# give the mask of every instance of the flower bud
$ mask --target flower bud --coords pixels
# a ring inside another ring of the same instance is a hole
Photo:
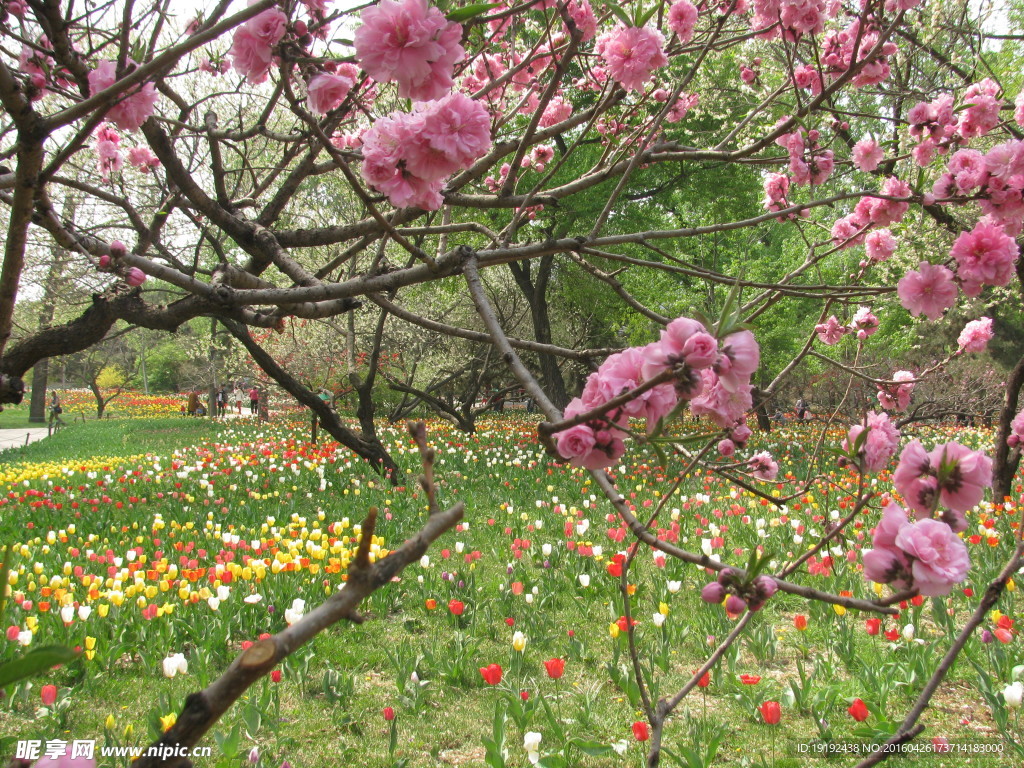
[[[710,582],[704,586],[701,592],[701,598],[706,602],[712,604],[720,604],[725,597],[725,589],[719,582]]]

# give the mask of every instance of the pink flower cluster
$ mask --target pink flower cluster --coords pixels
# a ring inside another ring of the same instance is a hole
[[[103,181],[109,183],[111,174],[121,169],[123,162],[119,147],[120,137],[109,124],[103,123],[95,130],[94,137],[96,142],[95,147],[100,174]]]
[[[919,440],[913,440],[904,448],[897,468],[893,475],[893,485],[918,518],[930,518],[937,511],[954,532],[964,531],[967,526],[965,512],[975,506],[982,500],[984,491],[992,483],[992,462],[984,453],[972,450],[958,443],[952,442],[938,445],[927,453]]]
[[[874,533],[873,548],[862,553],[865,577],[874,582],[892,584],[898,589],[916,588],[919,593],[926,596],[940,596],[948,594],[954,585],[964,580],[970,568],[970,561],[966,546],[947,524],[933,519],[924,519],[912,524],[903,509],[893,502],[884,507],[882,519]]]
[[[957,274],[964,292],[969,296],[979,296],[983,285],[1006,286],[1013,276],[1019,250],[1015,240],[1000,227],[981,220],[971,232],[964,232],[959,235],[952,248],[950,254],[957,262]]]
[[[958,346],[961,351],[978,353],[985,350],[989,341],[993,338],[992,320],[986,316],[976,320],[968,322],[958,337]]]
[[[234,33],[232,46],[229,52],[234,69],[245,77],[250,83],[257,84],[266,82],[273,59],[273,49],[283,37],[287,29],[287,16],[280,10],[273,8],[260,13],[238,28]]]
[[[668,26],[677,36],[680,43],[686,44],[692,39],[699,12],[696,6],[688,0],[678,0],[670,6],[668,17]]]
[[[381,0],[361,13],[362,25],[355,31],[354,42],[358,62],[371,77],[379,82],[397,81],[399,96],[417,101],[438,100],[453,87],[454,66],[466,56],[461,44],[462,28],[460,24],[449,22],[438,8],[427,5],[426,0],[406,0],[400,3],[389,0]]]
[[[160,161],[147,146],[137,146],[129,149],[128,156],[129,163],[135,168],[143,173],[148,173],[153,169],[160,166]]]
[[[322,72],[312,77],[307,88],[307,105],[313,114],[322,115],[340,106],[358,79],[359,74],[357,68],[353,64],[343,63],[336,68],[334,72]]]
[[[846,333],[854,333],[859,340],[865,340],[871,336],[878,330],[879,320],[871,311],[870,307],[860,306],[848,326],[841,324],[835,315],[831,315],[826,321],[815,326],[815,330],[820,341],[829,346],[837,344]]]
[[[901,199],[894,200],[881,197],[867,196],[860,199],[851,214],[837,220],[834,224],[831,231],[833,242],[837,247],[846,248],[866,242],[868,230],[874,227],[884,227],[901,221],[909,208],[909,202]],[[912,195],[911,189],[907,183],[895,177],[888,177],[882,184],[881,194],[893,198],[906,198]]]
[[[1007,439],[1008,446],[1012,448],[1024,445],[1024,410],[1021,410],[1013,419],[1010,426],[1011,432]]]
[[[888,414],[871,411],[866,416],[864,424],[851,425],[846,438],[842,442],[842,448],[849,453],[857,446],[858,438],[864,435],[857,452],[856,460],[864,473],[875,473],[886,467],[897,449],[900,435],[899,431],[889,418]]]
[[[668,60],[664,52],[664,38],[659,31],[648,26],[641,27],[629,26],[620,23],[616,27],[597,38],[594,51],[599,55],[611,77],[628,91],[642,91],[646,83],[653,78],[653,71],[666,65]]]
[[[153,113],[158,96],[154,83],[146,83],[141,88],[137,87],[130,89],[127,95],[121,95],[118,102],[106,112],[106,117],[122,130],[129,131],[137,130]],[[99,62],[96,68],[89,73],[90,95],[94,95],[114,85],[117,79],[115,61],[104,60]],[[133,67],[135,62],[128,60]]]
[[[855,144],[852,153],[852,160],[855,166],[860,170],[867,172],[875,171],[884,158],[884,152],[878,142],[873,139],[863,139]]]
[[[828,32],[822,39],[821,48],[822,52],[821,59],[827,74],[833,78],[838,77],[848,70],[854,62],[854,53],[856,49],[857,63],[863,63],[879,42],[879,28],[868,27],[862,32],[859,19],[854,19],[850,25],[842,30]],[[853,86],[859,88],[880,83],[887,79],[891,72],[889,58],[897,52],[898,48],[893,42],[889,41],[882,44],[878,53],[868,60],[854,77],[851,82]]]
[[[935,320],[942,316],[943,312],[955,304],[958,293],[952,272],[944,266],[921,261],[918,270],[909,270],[897,284],[897,293],[903,307],[910,311],[914,317],[923,314],[930,320]]]
[[[826,181],[834,169],[834,153],[830,150],[822,150],[819,145],[820,134],[818,130],[812,129],[806,133],[801,129],[790,133],[784,134],[776,139],[776,144],[789,152],[789,170],[793,183],[799,186],[806,185],[820,185]]]
[[[426,210],[437,210],[442,204],[441,190],[451,174],[468,167],[491,148],[490,120],[486,107],[461,93],[453,93],[440,100],[419,104],[412,113],[397,112],[377,120],[363,136],[363,175],[374,188],[388,196],[390,202],[397,207],[416,206]]]
[[[916,383],[914,374],[906,370],[895,372],[892,380],[895,384],[878,385],[877,399],[884,410],[893,410],[899,412],[905,411],[909,406],[913,389]]]
[[[610,466],[624,454],[624,439],[629,417],[646,420],[648,433],[680,404],[688,401],[693,414],[706,416],[717,425],[730,431],[731,439],[742,444],[751,433],[744,423],[746,413],[752,406],[750,378],[759,365],[759,347],[750,331],[733,332],[719,342],[699,321],[679,317],[667,325],[659,341],[640,347],[633,347],[611,356],[589,377],[581,397],[573,400],[566,408],[564,418],[568,419],[597,408],[668,371],[674,374],[671,380],[657,384],[625,403],[608,411],[602,416],[557,433],[558,452],[574,466],[596,469]],[[771,467],[766,464],[761,471],[768,475]]]
[[[1024,229],[1024,199],[1021,194],[1024,189],[1024,141],[1012,140],[992,147],[985,154],[973,149],[961,149],[952,156],[945,171],[934,184],[932,194],[941,198],[977,194],[979,205],[991,223],[1001,226],[1009,235],[1016,236]]]
[[[833,3],[826,4],[823,0],[752,0],[753,14],[750,27],[761,32],[760,36],[766,39],[777,38],[782,33],[787,40],[796,40],[805,35],[819,35],[823,32],[826,19],[833,17],[839,8],[839,4]]]
[[[779,468],[777,463],[769,452],[765,451],[761,451],[750,458],[749,463],[749,469],[752,475],[757,478],[766,481],[771,481],[776,479]]]

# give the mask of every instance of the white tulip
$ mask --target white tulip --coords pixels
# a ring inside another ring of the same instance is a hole
[[[1024,699],[1024,684],[1018,681],[1006,686],[1002,691],[1006,707],[1014,709],[1019,709],[1022,705],[1022,699]]]
[[[590,575],[584,573],[579,575],[579,579],[581,586],[585,588],[589,586],[591,578]]]

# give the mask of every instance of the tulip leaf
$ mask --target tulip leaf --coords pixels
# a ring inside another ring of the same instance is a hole
[[[565,768],[567,764],[565,758],[560,755],[552,754],[540,758],[537,764],[538,768]]]
[[[602,756],[610,754],[614,751],[611,746],[602,744],[598,742],[590,740],[586,740],[572,739],[570,743],[584,753],[590,756]]]
[[[39,647],[30,651],[20,658],[7,662],[0,666],[0,688],[45,671],[56,665],[64,664],[78,658],[79,654],[73,650],[64,646],[53,645]]]
[[[0,616],[2,616],[6,601],[6,589],[10,567],[12,549],[10,545],[5,545],[3,558],[0,562]]]
[[[478,3],[456,9],[446,15],[446,20],[453,22],[460,23],[467,21],[492,9],[499,7],[501,3]]]

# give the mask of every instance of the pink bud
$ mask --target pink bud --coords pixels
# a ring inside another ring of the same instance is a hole
[[[102,254],[99,258],[99,269],[104,270],[109,269],[111,262],[111,258],[109,254]]]
[[[115,259],[121,258],[127,254],[127,248],[120,240],[115,240],[110,243],[110,256]]]
[[[735,452],[735,445],[731,439],[724,439],[719,442],[717,447],[719,454],[725,457],[732,456]]]
[[[736,595],[730,595],[726,601],[725,608],[728,613],[737,615],[746,611],[747,605],[743,599]]]
[[[724,587],[716,582],[710,582],[704,586],[701,592],[701,596],[702,600],[708,603],[715,604],[721,603],[725,596],[725,591]]]
[[[930,193],[925,193],[922,197],[922,204],[926,206],[935,205],[936,199],[934,195]]]
[[[300,37],[305,36],[308,32],[308,27],[305,21],[301,20],[296,20],[293,26],[296,35]]]
[[[132,267],[128,271],[126,278],[126,282],[133,287],[137,287],[142,285],[146,281],[147,277],[145,273],[140,269],[136,267]]]

